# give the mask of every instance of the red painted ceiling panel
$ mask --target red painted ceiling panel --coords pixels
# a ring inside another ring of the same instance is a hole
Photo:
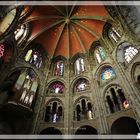
[[[80,53],[84,53],[89,50],[90,47],[93,42],[94,41],[100,38],[102,33],[103,27],[105,23],[109,18],[109,16],[104,6],[74,6],[76,7],[70,6],[36,6],[33,11],[33,13],[29,16],[27,20],[32,26],[32,31],[31,35],[29,39],[39,43],[44,47],[50,57],[55,57],[61,55],[67,58],[71,57],[80,52]],[[63,26],[64,25],[66,26],[62,32]],[[57,22],[59,21],[63,21],[59,24]],[[69,35],[69,40],[68,37],[68,33]]]

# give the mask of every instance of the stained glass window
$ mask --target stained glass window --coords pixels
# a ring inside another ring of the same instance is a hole
[[[119,40],[121,36],[118,32],[113,26],[110,31],[110,36],[115,42],[119,42],[117,41]]]
[[[133,47],[130,46],[125,48],[124,57],[127,63],[128,62],[129,63],[138,52],[138,50]]]
[[[60,60],[56,62],[55,67],[55,75],[58,76],[63,76],[64,70],[64,62]]]
[[[23,24],[19,26],[18,26],[16,30],[14,31],[15,37],[15,41],[16,39],[17,43],[21,43],[24,39],[25,41],[25,37],[26,38],[28,34],[29,26],[28,24]]]
[[[25,60],[25,61],[31,63],[29,64],[33,64],[36,68],[40,68],[42,63],[42,59],[41,55],[38,51],[31,49],[26,53]]]
[[[75,63],[75,68],[76,74],[80,74],[81,72],[85,71],[84,61],[83,58],[78,58]]]
[[[76,92],[84,91],[85,90],[89,89],[89,81],[83,78],[82,78],[80,79],[79,79],[76,81],[75,88],[74,88]]]
[[[21,39],[19,38],[22,37],[24,33],[25,29],[25,25],[24,24],[20,26],[19,26],[14,33],[15,35],[15,39],[17,40]]]
[[[62,83],[58,81],[57,82],[53,82],[50,86],[49,89],[49,93],[54,93],[58,94],[59,93],[63,93],[64,91],[64,87],[63,83]]]
[[[113,69],[109,67],[107,68],[106,69],[102,71],[101,76],[101,80],[102,80],[105,81],[103,80],[113,79],[111,78],[115,77],[115,73]]]
[[[96,47],[95,51],[95,55],[98,62],[99,63],[100,63],[105,59],[105,55],[104,51],[102,47]]]

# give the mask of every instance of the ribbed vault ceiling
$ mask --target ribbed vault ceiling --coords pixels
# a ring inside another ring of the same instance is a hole
[[[34,42],[39,43],[43,46],[46,51],[51,58],[61,55],[67,58],[72,58],[75,54],[80,53],[84,53],[88,51],[93,41],[98,40],[101,36],[104,24],[109,18],[109,16],[104,6],[36,6],[33,11],[31,15],[26,19],[26,22],[30,23],[32,28],[31,35],[28,41],[30,42]]]

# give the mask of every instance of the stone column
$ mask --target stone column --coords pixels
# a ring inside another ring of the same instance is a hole
[[[139,107],[140,105],[138,101],[139,101],[139,97],[138,99],[136,95],[137,95],[137,94],[135,90],[133,84],[132,86],[132,82],[128,80],[128,76],[125,72],[121,65],[117,64],[114,60],[115,65],[114,63],[114,70],[115,68],[117,78],[120,79],[120,84],[123,84],[120,86],[123,86],[121,87],[125,89],[123,90],[127,93],[123,93],[127,96],[128,99],[129,97],[130,106],[132,103],[132,106],[131,106],[134,110],[135,112],[134,113],[138,115],[135,117],[138,117],[140,121],[140,112]]]
[[[100,90],[100,88],[97,82],[97,81],[94,80],[95,93],[96,103],[98,114],[99,119],[100,131],[99,133],[102,134],[107,134],[108,132],[108,128],[107,121],[105,115],[105,111],[103,107],[104,106],[103,103],[103,99],[100,98],[103,98],[99,95],[101,95]]]

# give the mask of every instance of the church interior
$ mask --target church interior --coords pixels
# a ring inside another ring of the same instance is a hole
[[[137,135],[140,131],[140,41],[140,17],[139,8],[133,5],[131,6],[111,6],[102,4],[96,5],[75,5],[20,5],[0,6],[0,115],[0,134],[40,134],[53,135],[98,135],[105,134],[109,135],[118,134],[128,134]]]

